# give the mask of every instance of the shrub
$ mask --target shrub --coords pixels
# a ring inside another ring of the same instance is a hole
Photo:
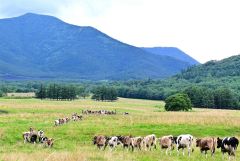
[[[188,111],[192,109],[192,106],[190,98],[185,94],[179,93],[168,97],[165,101],[166,102],[165,106],[165,110],[168,111]]]

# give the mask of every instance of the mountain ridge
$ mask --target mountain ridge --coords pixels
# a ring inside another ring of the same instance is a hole
[[[79,79],[102,80],[107,79],[113,80],[118,79],[133,79],[156,78],[164,78],[172,75],[192,65],[174,58],[152,54],[134,46],[123,43],[92,27],[88,26],[78,26],[67,23],[53,16],[28,13],[21,16],[12,18],[0,19],[0,41],[0,72],[0,78],[9,75],[13,77],[40,78],[57,78],[62,79],[66,78]]]

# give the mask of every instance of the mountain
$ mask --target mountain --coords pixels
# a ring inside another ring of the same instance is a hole
[[[126,44],[114,39],[94,28],[89,26],[83,27],[69,24],[51,16],[28,13],[18,17],[3,19],[0,20],[0,79],[74,79],[97,80],[120,80],[133,79],[156,78],[164,78],[173,75],[190,66],[190,63],[171,57],[152,54],[142,49]]]
[[[147,48],[143,47],[145,48],[141,48],[148,52],[154,54],[162,56],[167,56],[172,57],[176,59],[178,59],[182,61],[184,61],[192,65],[195,65],[200,64],[199,62],[185,53],[179,49],[175,47],[157,47]]]

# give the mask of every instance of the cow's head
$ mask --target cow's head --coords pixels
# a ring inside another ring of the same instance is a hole
[[[201,139],[196,139],[196,147],[199,147],[200,145],[200,143]]]
[[[44,135],[44,131],[42,130],[38,130],[38,135],[39,137],[43,137]]]
[[[174,136],[173,139],[173,141],[176,145],[177,143],[177,138],[179,138]]]
[[[124,138],[124,136],[120,136],[122,135],[118,136],[117,137],[120,142],[123,142]]]
[[[217,141],[217,148],[220,148],[222,145],[222,138],[221,140],[218,136]]]
[[[94,146],[96,143],[97,136],[94,136],[93,141],[92,139]]]

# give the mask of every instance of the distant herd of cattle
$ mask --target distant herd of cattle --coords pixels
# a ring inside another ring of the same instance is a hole
[[[188,155],[190,156],[191,152],[195,151],[194,150],[193,145],[194,147],[194,138],[192,135],[188,134],[183,134],[176,137],[172,135],[164,136],[160,138],[157,138],[156,135],[152,134],[144,137],[138,136],[139,137],[125,136],[112,136],[112,137],[100,135],[96,136],[94,136],[93,140],[93,144],[97,146],[99,149],[103,149],[104,150],[108,145],[111,150],[112,150],[118,146],[129,149],[129,150],[134,151],[135,149],[140,150],[149,150],[156,149],[158,143],[160,147],[160,149],[166,149],[166,154],[171,153],[174,149],[174,144],[176,144],[176,149],[179,156],[179,150],[182,149],[183,156],[185,147],[188,151]],[[231,156],[235,156],[235,153],[237,149],[239,142],[239,140],[235,137],[226,137],[223,139],[211,137],[205,137],[207,138],[195,139],[196,147],[200,148],[201,153],[204,153],[207,158],[207,153],[208,149],[210,151],[212,156],[214,155],[216,147],[221,149],[222,154],[224,155],[224,153],[228,153],[229,157]]]
[[[176,137],[172,135],[164,136],[158,139],[155,134],[151,134],[144,137],[138,136],[139,137],[127,136],[110,136],[112,137],[102,135],[94,136],[93,140],[93,144],[97,146],[99,150],[100,149],[104,150],[108,145],[111,150],[116,148],[117,146],[121,146],[125,149],[126,148],[132,151],[137,150],[149,150],[156,149],[158,143],[159,147],[160,145],[160,149],[166,149],[166,154],[170,153],[171,154],[174,149],[175,143],[178,155],[181,148],[184,156],[184,149],[188,149],[188,153],[189,157],[194,150],[193,145],[194,147],[194,137],[189,134],[183,134]],[[202,154],[204,152],[206,156],[208,149],[213,157],[216,147],[221,149],[222,154],[226,153],[230,156],[235,156],[236,151],[239,143],[239,140],[235,137],[226,137],[222,139],[219,138],[209,137],[199,139],[195,139],[196,147],[199,147]],[[28,131],[23,133],[24,144],[25,142],[33,143],[42,143],[46,147],[52,147],[55,139],[46,137],[43,130],[36,131],[31,127]],[[62,125],[68,123],[72,119],[74,121],[82,120],[83,116],[73,112],[71,119],[69,117],[60,118],[54,121],[54,125],[57,126]],[[99,111],[86,110],[81,112],[84,114],[96,114],[111,115],[115,115],[116,111],[99,110]],[[124,111],[123,115],[128,115],[128,113]]]

